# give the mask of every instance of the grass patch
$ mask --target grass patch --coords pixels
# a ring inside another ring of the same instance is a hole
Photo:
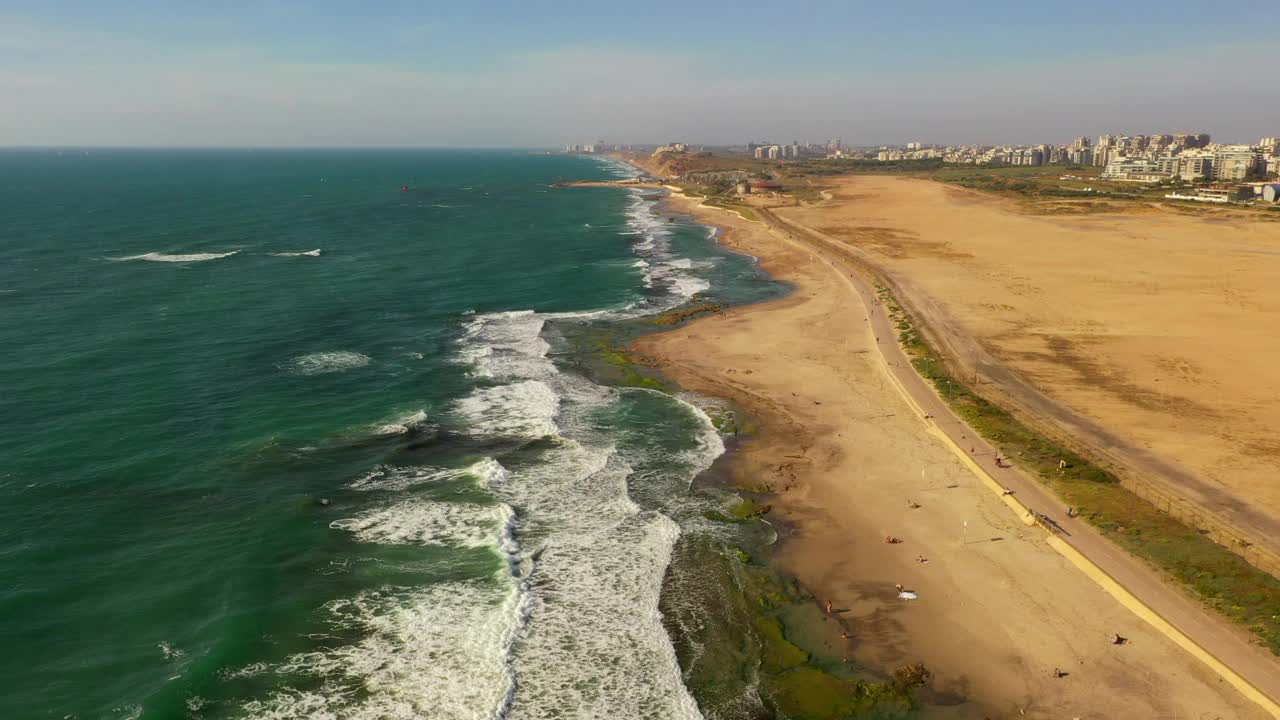
[[[1079,509],[1081,516],[1131,553],[1158,568],[1198,595],[1204,603],[1251,631],[1272,652],[1280,656],[1280,580],[1249,564],[1246,560],[1122,486],[1114,475],[1035,431],[948,374],[942,363],[886,288],[878,287],[877,292],[899,331],[899,339],[908,352],[914,369],[933,384],[957,415],[1026,470],[1033,472],[1070,506]]]

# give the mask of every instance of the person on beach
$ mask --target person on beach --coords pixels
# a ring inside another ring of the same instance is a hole
[[[916,509],[921,508],[919,504],[912,501],[913,500],[907,499],[907,507],[910,509]]]
[[[1112,642],[1113,645],[1124,645],[1128,643],[1129,639],[1118,634],[1114,634]]]
[[[1059,679],[1067,676],[1067,674],[1059,668],[1055,667],[1053,673],[1053,677]]]
[[[831,615],[833,610],[832,602],[828,599],[825,606],[825,611],[827,615]]]

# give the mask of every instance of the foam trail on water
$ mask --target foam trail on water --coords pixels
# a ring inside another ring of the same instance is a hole
[[[114,261],[125,261],[138,260],[154,262],[180,263],[205,261],[225,258],[239,253],[239,250],[222,253],[169,254],[152,252],[139,255],[114,258],[107,258]]]
[[[416,428],[422,426],[426,420],[426,413],[422,409],[414,412],[403,415],[390,422],[377,425],[374,429],[374,434],[383,435],[405,434]]]
[[[322,253],[321,248],[303,252],[291,252],[269,253],[271,255],[277,257],[298,257],[302,256],[319,257]]]
[[[368,365],[371,360],[368,356],[358,353],[346,351],[312,353],[294,358],[286,367],[301,375],[313,375],[331,373]]]
[[[476,478],[481,487],[500,485],[507,471],[493,458],[486,458],[470,466],[459,468],[411,467],[380,467],[351,482],[348,487],[352,489],[366,491],[401,491],[436,482],[470,476]]]

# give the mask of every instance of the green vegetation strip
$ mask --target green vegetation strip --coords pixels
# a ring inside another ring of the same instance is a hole
[[[1123,487],[1114,475],[1034,431],[950,375],[887,288],[877,286],[879,296],[891,314],[915,369],[932,383],[956,414],[1004,453],[1035,474],[1087,520],[1114,541],[1194,591],[1208,605],[1248,629],[1275,654],[1280,655],[1280,580],[1250,565],[1246,560]],[[1059,461],[1067,465],[1059,470]]]

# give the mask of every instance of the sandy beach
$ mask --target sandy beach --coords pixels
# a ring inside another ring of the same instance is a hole
[[[1042,529],[1026,526],[944,443],[896,389],[867,318],[868,310],[842,267],[727,211],[695,207],[695,202],[677,196],[673,207],[727,230],[723,242],[759,257],[770,274],[795,286],[786,299],[700,318],[678,329],[641,338],[636,351],[654,359],[663,372],[692,391],[733,399],[754,416],[760,428],[735,457],[733,473],[744,487],[769,483],[777,493],[773,512],[786,528],[776,560],[834,609],[828,641],[837,653],[882,673],[906,662],[923,661],[935,674],[929,698],[934,704],[956,703],[956,717],[1121,718],[1221,717],[1262,718],[1270,716],[1131,612],[1047,544]],[[899,600],[895,583],[919,594],[916,600]],[[1114,632],[1130,638],[1126,646],[1111,645]]]
[[[1280,554],[1280,485],[1274,479],[1280,452],[1273,430],[1280,425],[1280,368],[1270,359],[1280,352],[1280,307],[1273,289],[1280,272],[1280,224],[1209,211],[1189,215],[1139,207],[1129,214],[1036,215],[1013,201],[922,180],[862,176],[837,179],[828,203],[776,209],[778,216],[816,230],[865,254],[895,280],[901,297],[937,334],[950,358],[991,381],[984,386],[1047,427],[1086,445],[1093,455],[1135,482],[1154,483],[1160,506],[1185,504],[1231,528],[1215,537],[1226,545],[1238,536],[1248,540],[1253,558],[1274,573]],[[1215,528],[1213,520],[1190,517],[1197,527]]]

